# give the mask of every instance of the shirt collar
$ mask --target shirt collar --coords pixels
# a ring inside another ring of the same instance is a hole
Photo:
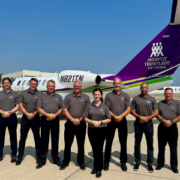
[[[124,94],[123,93],[122,89],[121,92],[118,94],[114,91],[116,90],[114,90],[112,91],[113,95],[120,95]]]
[[[55,96],[55,91],[53,94],[49,94],[47,91],[47,95],[50,96]]]
[[[30,87],[28,90],[28,93],[32,94],[32,95],[37,93],[37,89],[36,88],[35,92],[32,93],[30,90]]]
[[[3,92],[6,94],[12,94],[12,89],[9,89],[11,90],[7,93],[3,88]]]
[[[144,99],[148,99],[149,98],[149,94],[148,93],[146,97],[141,96],[143,95],[141,94],[138,96]]]
[[[163,101],[167,104],[172,104],[174,101],[173,97],[171,101],[169,102],[171,103],[167,103],[166,99]]]
[[[73,92],[73,96],[76,97],[77,97],[76,94]],[[82,96],[82,91],[79,96],[78,97],[80,97]]]
[[[96,101],[93,101],[92,104],[92,106],[97,107],[103,106],[103,102],[101,102],[99,106],[96,106],[94,102]]]

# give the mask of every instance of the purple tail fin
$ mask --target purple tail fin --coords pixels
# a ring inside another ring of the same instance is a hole
[[[145,77],[159,75],[169,76],[173,74],[180,64],[180,15],[178,16],[180,12],[180,0],[174,0],[173,2],[171,18],[171,23],[160,32],[147,46],[128,63],[117,75],[118,76],[124,76]]]

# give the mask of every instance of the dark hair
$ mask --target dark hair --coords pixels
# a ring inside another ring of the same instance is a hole
[[[12,80],[8,77],[4,77],[6,78],[3,78],[2,82],[3,84],[5,80],[8,80],[11,84],[12,82]]]
[[[38,85],[38,80],[36,78],[32,78],[31,77],[30,82],[33,81],[35,81]]]
[[[166,90],[171,90],[173,93],[173,89],[171,88],[166,88],[164,92],[168,91]]]
[[[99,88],[97,88],[93,90],[93,94],[94,96],[94,92],[98,91],[102,94],[100,95],[103,95],[103,93],[101,89]],[[100,100],[103,102],[103,99],[102,96]]]

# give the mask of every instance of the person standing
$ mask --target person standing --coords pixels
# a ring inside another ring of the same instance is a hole
[[[50,79],[47,83],[47,92],[43,93],[38,100],[37,106],[38,114],[42,114],[41,123],[41,134],[40,153],[40,160],[38,161],[38,165],[35,167],[38,169],[45,165],[48,151],[49,139],[49,134],[51,130],[51,134],[52,150],[51,154],[53,161],[53,163],[59,166],[61,165],[60,158],[58,157],[59,137],[59,116],[62,112],[62,110],[64,107],[64,103],[62,97],[58,94],[55,93],[55,81]]]
[[[3,159],[3,152],[5,135],[6,127],[8,127],[10,137],[11,151],[11,163],[15,163],[16,162],[17,146],[17,117],[15,113],[16,112],[19,110],[19,97],[18,93],[17,93],[11,89],[12,82],[10,78],[7,77],[2,80],[3,89],[0,93],[0,136],[0,161],[4,160]]]
[[[39,115],[37,111],[37,102],[40,97],[41,93],[37,89],[38,84],[38,80],[35,78],[31,78],[29,85],[29,89],[21,92],[21,93],[19,97],[19,105],[21,110],[23,114],[21,121],[20,139],[19,144],[19,149],[18,158],[16,162],[16,165],[20,165],[21,164],[24,153],[25,145],[29,130],[31,127],[32,133],[33,131],[35,145],[36,151],[37,162],[39,161],[39,157],[40,139],[40,135],[39,131],[40,127],[40,119]]]
[[[158,115],[158,107],[155,98],[150,96],[148,93],[148,88],[149,90],[148,84],[144,83],[142,83],[140,87],[141,93],[140,95],[134,97],[131,104],[131,114],[137,119],[134,123],[135,133],[135,148],[134,146],[135,151],[134,153],[136,165],[135,163],[134,167],[134,171],[135,171],[139,170],[139,166],[141,161],[140,148],[140,146],[142,138],[143,133],[145,134],[147,145],[147,156],[148,172],[152,173],[154,170],[152,166],[153,160],[153,153],[154,149],[153,144],[153,139],[154,131],[152,119]]]
[[[90,104],[90,99],[87,95],[82,93],[81,91],[82,85],[80,80],[76,80],[75,82],[74,80],[74,92],[66,96],[64,100],[65,107],[63,111],[67,119],[67,121],[65,124],[64,138],[65,144],[64,155],[64,159],[62,164],[60,168],[60,170],[64,170],[69,164],[71,157],[71,148],[74,138],[75,134],[76,136],[78,148],[77,158],[77,162],[79,165],[81,170],[85,170],[84,159],[84,148],[86,129],[86,124],[84,121],[83,113],[85,109],[86,106]]]
[[[158,105],[159,110],[159,114],[157,117],[157,119],[161,122],[158,127],[158,150],[159,150],[158,154],[157,165],[156,170],[160,170],[163,166],[164,168],[165,156],[165,147],[167,143],[167,141],[170,147],[170,160],[171,168],[174,173],[178,173],[179,172],[177,168],[178,164],[177,151],[178,135],[178,131],[177,124],[180,120],[180,105],[179,101],[173,99],[173,90],[170,88],[166,88],[164,92],[165,99],[159,102]]]
[[[107,126],[107,134],[105,151],[104,162],[104,169],[106,172],[109,168],[109,161],[110,163],[112,145],[115,133],[116,128],[118,128],[119,142],[120,140],[121,148],[120,158],[121,162],[121,168],[123,171],[127,171],[127,165],[126,167],[127,157],[127,133],[128,135],[127,126],[127,122],[126,117],[130,112],[131,107],[130,102],[130,98],[128,94],[123,92],[121,89],[121,84],[122,86],[121,79],[119,78],[115,78],[113,83],[114,89],[114,90],[106,95],[105,102],[110,111],[111,116],[112,120]]]
[[[84,117],[85,122],[89,123],[88,124],[88,135],[90,143],[92,147],[94,160],[94,168],[91,173],[92,174],[96,174],[97,179],[98,178],[101,177],[101,172],[103,168],[103,151],[104,141],[106,137],[107,131],[107,126],[106,124],[111,122],[111,116],[108,108],[103,102],[102,96],[103,94],[101,89],[98,88],[93,91],[94,101],[94,102],[87,107],[83,115]]]

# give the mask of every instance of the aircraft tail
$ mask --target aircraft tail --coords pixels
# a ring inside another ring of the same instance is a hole
[[[173,74],[176,70],[180,64],[180,0],[173,0],[172,11],[171,15],[170,24],[165,27],[147,46],[128,63],[117,75],[118,76],[128,76],[140,78],[140,77],[161,76],[169,76]]]

